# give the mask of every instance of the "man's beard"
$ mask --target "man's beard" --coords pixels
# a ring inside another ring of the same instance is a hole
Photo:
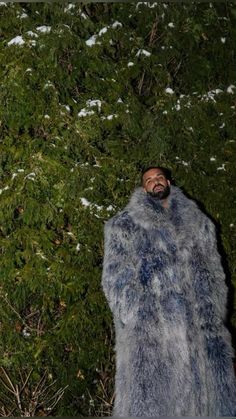
[[[170,187],[168,184],[164,189],[157,191],[151,190],[153,191],[147,191],[147,193],[151,196],[160,200],[162,200],[168,197],[170,193]],[[155,189],[155,188],[157,185],[153,188]]]

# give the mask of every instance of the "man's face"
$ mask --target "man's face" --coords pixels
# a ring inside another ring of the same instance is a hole
[[[147,171],[143,176],[143,187],[146,192],[153,197],[155,197],[161,200],[167,198],[170,192],[170,181],[166,179],[166,178],[161,170],[162,169],[155,169],[155,168]]]

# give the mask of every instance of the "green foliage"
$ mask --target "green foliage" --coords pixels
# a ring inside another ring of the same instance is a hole
[[[1,365],[14,385],[28,380],[24,412],[29,412],[33,388],[41,381],[44,389],[53,382],[54,394],[63,394],[51,411],[47,400],[43,399],[32,412],[36,414],[103,416],[110,414],[113,397],[114,355],[112,349],[114,341],[111,316],[100,287],[103,252],[103,223],[126,204],[130,193],[138,183],[141,166],[159,163],[170,167],[178,185],[202,204],[221,229],[221,239],[230,278],[235,286],[236,197],[233,187],[235,180],[235,84],[235,5],[231,3],[184,3],[110,3],[85,4],[75,3],[9,3],[0,5],[1,20],[0,67],[1,78],[0,97],[0,247],[1,254],[0,287]],[[7,375],[3,372],[2,390],[5,395],[1,409],[2,414],[21,411],[12,405],[6,386]],[[9,44],[17,36],[21,44]]]

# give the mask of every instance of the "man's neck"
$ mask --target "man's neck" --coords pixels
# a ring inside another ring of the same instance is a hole
[[[168,206],[168,198],[164,198],[166,199],[161,200],[161,203],[164,208],[168,208],[169,204]]]

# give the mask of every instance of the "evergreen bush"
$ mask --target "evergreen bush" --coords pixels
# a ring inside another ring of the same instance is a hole
[[[0,290],[1,367],[0,380],[0,414],[4,416],[67,415],[106,416],[112,411],[114,366],[112,318],[100,286],[103,255],[103,223],[125,205],[132,190],[139,182],[141,167],[156,163],[170,167],[178,185],[191,197],[198,200],[219,227],[224,265],[232,284],[236,285],[235,254],[236,227],[235,162],[236,140],[235,110],[236,104],[235,60],[236,8],[233,2],[206,3],[57,3],[1,3],[0,58],[0,249],[1,253]],[[235,325],[236,318],[231,309],[231,323]],[[232,286],[229,295],[233,298]]]

